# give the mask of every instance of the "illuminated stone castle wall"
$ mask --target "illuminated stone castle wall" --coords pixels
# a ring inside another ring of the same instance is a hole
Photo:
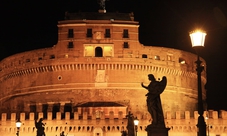
[[[115,113],[112,111],[109,112],[108,117],[104,115],[97,119],[95,114],[89,114],[85,112],[81,115],[79,110],[79,112],[74,112],[74,118],[70,118],[70,114],[71,113],[67,112],[63,115],[62,115],[60,111],[56,113],[56,117],[54,120],[52,112],[48,112],[48,117],[42,122],[45,123],[45,132],[47,136],[52,135],[59,135],[63,130],[67,136],[72,136],[81,135],[88,136],[95,135],[95,133],[99,133],[99,135],[104,136],[112,136],[121,135],[121,131],[126,130],[127,124],[127,119],[123,116],[122,112],[117,112],[118,117],[114,117]],[[189,136],[196,135],[197,131],[197,126],[196,128],[198,112],[191,113],[188,111],[183,112],[184,115],[183,118],[180,116],[181,112],[179,111],[175,113],[176,118],[171,118],[170,111],[166,113],[167,117],[165,120],[166,126],[170,128],[169,133],[170,136]],[[223,136],[227,136],[227,111],[221,111],[219,116],[217,111],[209,111],[204,113],[204,116],[209,115],[209,119],[206,120],[207,126],[207,133],[211,136],[216,136],[218,135]],[[15,126],[16,117],[16,113],[13,113],[7,116],[4,112],[1,116],[1,125],[0,127],[1,131],[1,135],[6,136],[14,136],[17,130]],[[22,124],[20,131],[20,135],[27,136],[36,135],[36,128],[34,127],[34,123],[35,113],[30,113],[27,119],[25,113],[20,113],[20,117]],[[149,119],[139,114],[136,114],[139,120],[138,131],[138,135],[142,136],[146,136],[147,134],[145,130],[146,126],[150,123]],[[37,113],[38,118],[44,117],[42,113]],[[193,117],[190,117],[190,114],[193,114]],[[64,116],[63,120],[62,116]]]
[[[132,15],[116,13],[92,13],[86,14],[79,13],[77,14],[66,14],[66,20],[58,22],[58,43],[51,48],[40,49],[16,54],[3,59],[0,63],[0,106],[1,113],[8,113],[6,114],[16,113],[19,119],[19,113],[25,113],[26,117],[31,112],[39,113],[43,112],[44,118],[47,118],[49,112],[57,113],[58,112],[62,113],[69,112],[72,114],[85,105],[91,106],[98,103],[103,103],[103,107],[115,107],[115,114],[121,108],[124,115],[130,110],[134,115],[139,114],[142,116],[147,116],[146,97],[147,90],[143,89],[140,84],[142,82],[149,84],[147,77],[150,73],[154,74],[157,80],[163,76],[167,76],[167,87],[161,96],[164,112],[171,111],[171,117],[176,118],[175,111],[189,111],[192,113],[197,109],[197,78],[195,62],[197,58],[194,54],[180,50],[169,48],[150,46],[145,46],[139,43],[138,38],[138,22],[132,21]],[[205,100],[206,94],[204,87],[206,80],[206,73],[202,72],[203,99]],[[179,116],[184,117],[183,112]],[[203,65],[206,65],[203,59]],[[94,112],[100,111],[98,109]]]

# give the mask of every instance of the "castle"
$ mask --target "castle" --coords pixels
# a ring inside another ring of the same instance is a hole
[[[22,123],[20,130],[20,134],[24,136],[36,135],[36,129],[34,123],[35,119],[44,118],[45,128],[45,132],[47,136],[56,135],[63,131],[69,136],[83,135],[86,136],[106,136],[121,135],[122,131],[127,130],[127,120],[126,115],[130,112],[139,119],[138,136],[146,135],[145,127],[150,124],[151,118],[147,110],[145,93],[146,95],[147,91],[141,87],[140,83],[150,84],[146,76],[152,72],[158,80],[165,76],[167,77],[167,85],[165,90],[161,96],[165,118],[166,127],[170,128],[169,136],[187,136],[196,135],[197,131],[197,80],[196,67],[194,62],[198,57],[194,54],[180,50],[169,48],[142,45],[138,40],[138,31],[139,23],[133,20],[133,14],[117,13],[106,13],[101,11],[98,13],[66,13],[65,20],[58,22],[58,43],[51,48],[39,49],[16,54],[3,59],[0,63],[0,109],[1,113],[0,128],[1,135],[6,136],[13,136],[16,132],[15,122],[18,118]],[[207,131],[210,136],[223,136],[227,135],[227,111],[208,111],[203,114],[207,117]],[[206,80],[206,74],[203,70],[202,75],[202,88],[203,98],[204,102],[206,98],[206,91],[204,87]],[[206,65],[205,60],[202,60],[205,67]]]

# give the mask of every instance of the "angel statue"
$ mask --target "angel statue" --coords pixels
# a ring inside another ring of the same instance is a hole
[[[160,96],[160,95],[164,90],[166,86],[167,82],[167,78],[164,76],[163,76],[161,81],[157,81],[154,76],[153,74],[149,74],[148,77],[149,80],[151,81],[149,85],[147,86],[146,86],[142,83],[141,82],[141,86],[149,91],[148,92],[146,95],[147,97],[147,104],[148,112],[151,114],[152,118],[152,124],[149,126],[154,127],[165,127],[164,118],[162,107]]]
[[[37,123],[37,120],[35,120],[35,126],[37,130],[37,135],[35,136],[46,136],[44,131],[45,127],[44,129],[45,124],[41,121],[43,121],[43,117],[42,119],[41,117]]]

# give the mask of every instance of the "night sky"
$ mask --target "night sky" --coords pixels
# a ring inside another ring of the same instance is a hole
[[[209,109],[220,110],[222,109],[227,110],[227,79],[226,81],[227,73],[227,0],[154,0],[106,0],[106,8],[107,12],[124,12],[122,13],[134,12],[135,20],[140,22],[139,33],[140,31],[139,39],[142,44],[147,45],[169,47],[196,53],[191,47],[189,32],[197,28],[203,28],[207,33],[205,44],[205,48],[201,52],[200,56],[206,60],[208,81],[206,85],[207,91],[207,100]],[[57,43],[57,20],[63,20],[65,11],[72,12],[98,12],[99,6],[96,0],[53,0],[55,1],[46,0],[45,2],[36,0],[25,1],[15,0],[4,0],[0,2],[0,52],[0,60],[16,53],[40,48],[51,47]]]

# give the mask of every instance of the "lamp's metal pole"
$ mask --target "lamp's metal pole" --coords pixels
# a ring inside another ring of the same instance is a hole
[[[203,106],[202,94],[201,81],[201,72],[202,72],[204,68],[205,67],[201,66],[202,61],[200,59],[199,55],[197,55],[197,61],[194,63],[198,64],[196,65],[197,67],[196,72],[197,70],[198,87],[198,115],[199,113],[197,128],[198,126],[198,134],[196,135],[201,136],[206,136],[206,125],[203,115],[204,111]]]
[[[21,128],[17,127],[17,131],[16,135],[19,136],[19,129]]]
[[[138,127],[139,126],[135,125],[135,130],[136,132],[135,136],[137,136]]]

